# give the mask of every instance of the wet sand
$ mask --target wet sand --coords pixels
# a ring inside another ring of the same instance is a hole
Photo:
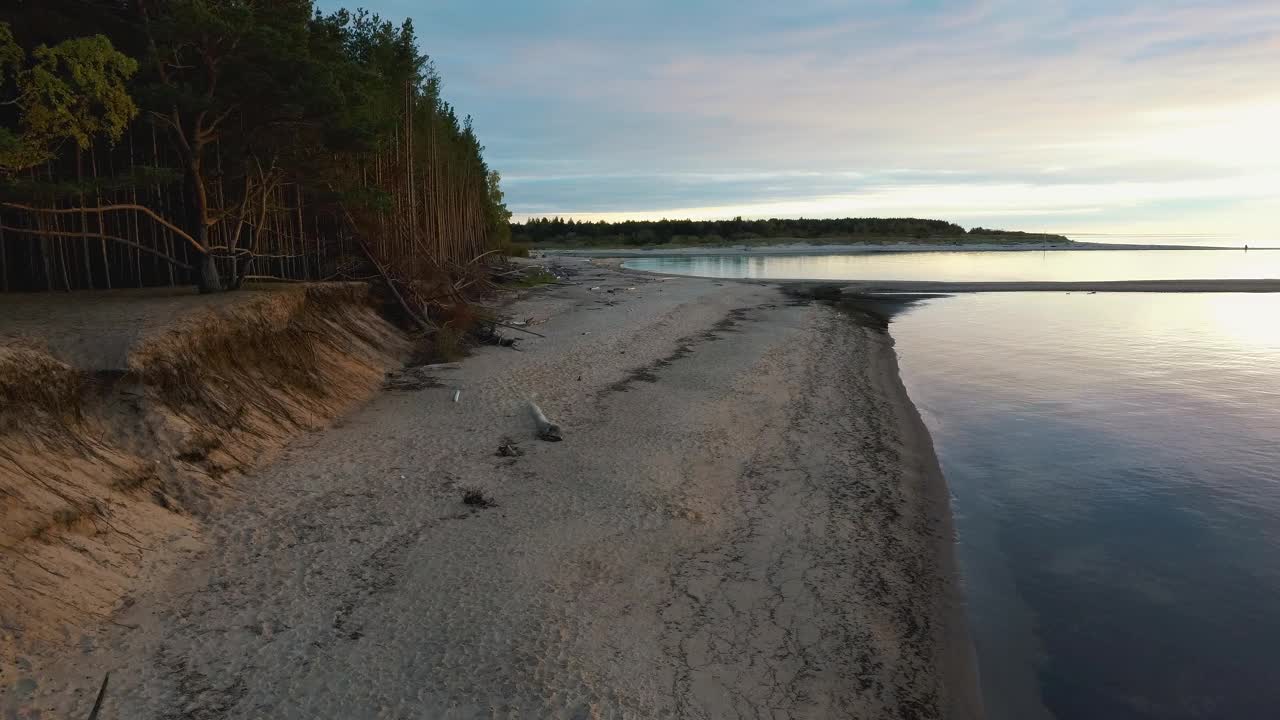
[[[303,437],[271,464],[239,480],[243,497],[209,529],[210,548],[174,577],[130,601],[107,633],[42,677],[21,677],[0,696],[0,710],[34,707],[53,717],[85,717],[104,672],[113,673],[103,718],[593,718],[976,718],[981,714],[954,566],[948,495],[926,432],[900,383],[890,337],[823,304],[794,299],[772,285],[634,275],[563,258],[568,285],[537,289],[505,310],[543,336],[522,338],[521,351],[489,347],[415,391],[384,393],[331,429]],[[563,443],[537,440],[527,406],[530,397],[563,429]],[[487,502],[463,503],[469,490]]]

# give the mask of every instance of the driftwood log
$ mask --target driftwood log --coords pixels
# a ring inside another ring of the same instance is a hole
[[[543,440],[547,441],[556,442],[563,440],[560,427],[550,421],[536,403],[529,401],[530,412],[534,420],[538,437]]]
[[[105,674],[94,704],[88,717],[88,720],[97,720],[103,705],[109,680],[110,673]]]

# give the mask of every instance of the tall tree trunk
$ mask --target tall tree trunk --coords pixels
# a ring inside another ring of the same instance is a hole
[[[82,151],[77,145],[75,154],[76,168],[76,182],[80,186],[79,199],[80,208],[85,208],[85,196],[83,192],[83,172]],[[86,284],[86,289],[94,289],[94,285],[89,248],[87,240],[82,244],[83,260],[85,266]],[[80,215],[80,230],[88,233],[87,213],[83,209]],[[54,176],[50,169],[49,174],[51,180]]]
[[[167,228],[157,228],[155,223],[148,223],[154,244],[158,236],[163,241],[165,253],[171,257],[178,257],[172,235]],[[156,126],[152,123],[151,129],[152,149],[151,166],[154,170],[160,166],[160,159]],[[157,205],[168,209],[167,195],[158,181],[148,189],[153,193]],[[168,285],[172,287],[176,285],[175,269],[172,263],[167,263]]]
[[[111,274],[111,267],[106,239],[102,237],[100,244],[102,261],[104,266],[103,270],[106,289],[112,289]],[[98,185],[99,176],[96,158],[96,150],[91,149],[91,166],[93,173],[95,188],[95,204],[100,207],[102,203],[101,191]],[[104,214],[98,213],[96,219],[99,234],[106,234]],[[88,233],[88,228],[82,226],[81,230]],[[92,288],[92,279],[90,279],[90,288]]]
[[[199,292],[204,293],[221,292],[223,288],[215,260],[212,253],[197,253],[199,257],[197,267],[198,276],[197,285]],[[207,242],[207,228],[202,225],[192,230],[193,237],[202,244]]]
[[[7,262],[6,254],[7,250],[4,234],[2,229],[0,229],[0,292],[7,292],[9,288]]]
[[[47,290],[51,292],[54,290],[54,278],[50,256],[52,252],[51,241],[46,236],[42,235],[39,238],[40,255],[44,272]],[[41,221],[40,225],[44,224]]]
[[[188,197],[186,230],[201,247],[208,248],[207,197],[203,184],[198,161],[192,161],[189,165],[185,174],[184,186]],[[195,266],[197,277],[197,287],[200,293],[220,292],[224,290],[214,258],[210,252],[198,253],[198,260]]]

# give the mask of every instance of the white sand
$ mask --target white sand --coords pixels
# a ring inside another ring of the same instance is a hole
[[[547,338],[524,338],[520,352],[494,347],[437,376],[443,387],[382,395],[330,430],[305,436],[267,468],[241,480],[245,498],[210,529],[211,549],[178,576],[135,599],[109,634],[43,677],[21,677],[0,696],[0,712],[27,707],[58,717],[84,718],[104,671],[113,672],[103,718],[723,718],[969,718],[981,715],[953,574],[948,498],[927,437],[902,388],[887,335],[855,325],[825,305],[795,302],[766,285],[630,275],[566,259],[576,286],[539,289],[508,310]],[[537,440],[525,402],[531,396],[564,432],[560,444]],[[485,510],[462,504],[463,489],[480,489],[498,504]],[[494,455],[505,441],[524,451],[518,458]]]

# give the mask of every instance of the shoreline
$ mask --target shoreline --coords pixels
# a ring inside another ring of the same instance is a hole
[[[1229,278],[1055,281],[973,281],[813,279],[809,278],[756,278],[700,276],[626,267],[625,262],[628,258],[602,257],[590,259],[592,263],[634,276],[695,278],[724,283],[768,284],[806,292],[817,292],[825,299],[836,299],[836,295],[859,299],[877,297],[894,303],[957,294],[992,292],[1045,292],[1186,293],[1280,293],[1280,278]]]
[[[415,716],[529,715],[726,716],[768,707],[807,717],[982,717],[972,647],[967,638],[947,489],[928,435],[898,376],[893,340],[882,328],[857,323],[831,306],[786,295],[779,285],[633,275],[575,259],[553,265],[566,282],[525,293],[503,311],[538,330],[519,349],[484,348],[455,368],[433,371],[414,392],[385,392],[329,429],[308,435],[234,484],[252,492],[209,520],[209,549],[177,575],[130,599],[103,632],[28,681],[0,691],[0,709],[36,707],[74,718],[85,714],[103,672],[113,671],[105,711],[120,718],[209,713],[298,717],[359,717],[373,707]],[[529,425],[528,397],[564,430],[564,443],[541,442]],[[492,502],[468,507],[462,497],[475,490]],[[494,453],[506,444],[520,448],[514,457]]]
[[[895,341],[887,326],[881,328],[876,317],[869,323],[854,317],[852,321],[881,337],[880,349],[873,357],[872,370],[891,399],[899,426],[904,434],[904,444],[914,450],[906,455],[914,459],[914,470],[931,490],[932,512],[937,519],[939,540],[934,547],[939,568],[947,580],[939,597],[937,615],[944,626],[939,638],[939,650],[952,684],[968,690],[957,694],[942,716],[948,718],[980,718],[985,716],[980,690],[978,659],[968,625],[965,600],[957,555],[956,529],[949,487],[936,453],[931,435],[901,378]]]

